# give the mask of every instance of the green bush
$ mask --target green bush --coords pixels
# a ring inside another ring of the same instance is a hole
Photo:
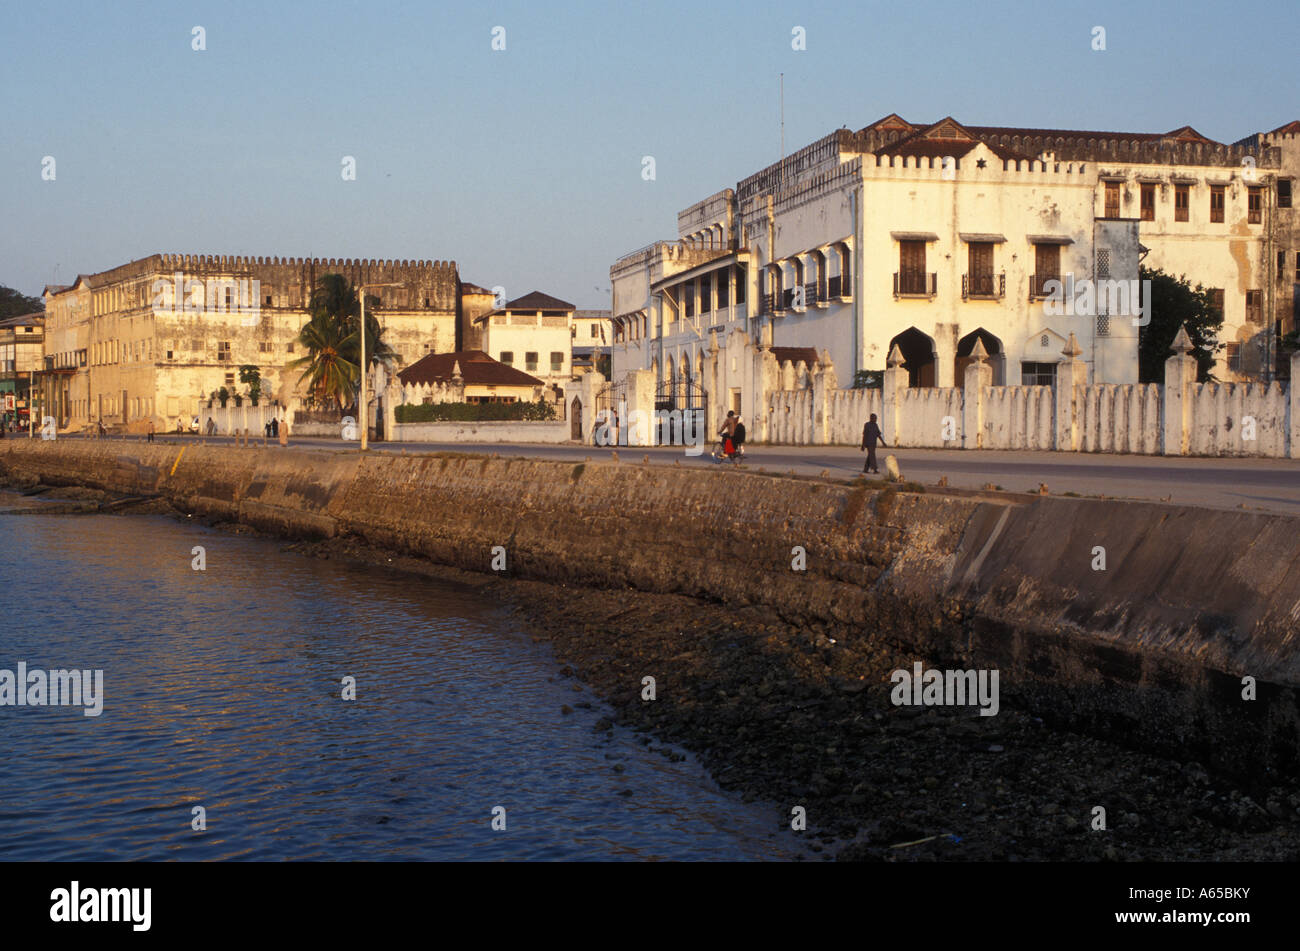
[[[395,418],[398,423],[454,421],[549,421],[557,418],[554,406],[544,401],[528,402],[519,401],[511,403],[441,403],[400,405],[395,408]]]

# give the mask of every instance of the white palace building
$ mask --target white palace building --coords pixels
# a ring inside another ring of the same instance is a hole
[[[1089,383],[1135,384],[1142,305],[1135,295],[1140,262],[1212,288],[1225,316],[1218,377],[1229,380],[1259,372],[1266,352],[1257,342],[1295,327],[1296,285],[1300,283],[1300,233],[1291,206],[1291,184],[1300,169],[1300,122],[1229,145],[1211,141],[1187,126],[1169,133],[1119,133],[964,126],[951,118],[919,125],[892,114],[856,132],[841,129],[678,214],[678,237],[623,256],[611,268],[614,331],[613,380],[639,370],[653,374],[657,405],[706,406],[714,418],[729,408],[761,417],[763,365],[833,365],[841,386],[852,386],[860,371],[882,372],[897,345],[910,387],[959,387],[978,340],[987,354],[993,385],[1051,384],[1072,333]]]

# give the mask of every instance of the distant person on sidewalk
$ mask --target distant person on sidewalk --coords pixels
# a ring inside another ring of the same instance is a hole
[[[271,437],[278,438],[279,434],[280,426],[278,421],[278,417],[273,416],[269,424]]]
[[[147,429],[147,443],[154,443],[155,429],[155,423],[152,417],[148,420]]]
[[[288,421],[286,418],[278,427],[278,431],[279,443],[281,447],[287,447],[288,445],[289,428]]]
[[[876,455],[877,440],[879,445],[887,447],[881,430],[877,423],[877,415],[873,413],[864,427],[861,450],[866,450],[868,454],[863,473],[879,473]]]

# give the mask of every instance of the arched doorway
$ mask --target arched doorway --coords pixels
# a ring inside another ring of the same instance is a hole
[[[903,356],[903,368],[908,371],[908,387],[935,387],[936,353],[934,340],[913,326],[891,339],[887,352],[891,352],[896,344]]]
[[[981,341],[985,350],[989,355],[987,362],[992,370],[992,385],[997,386],[1005,385],[1005,351],[1000,339],[981,327],[963,337],[958,341],[954,363],[954,385],[959,387],[964,385],[966,367],[973,361],[971,354],[977,339]]]
[[[571,439],[579,442],[583,439],[582,422],[582,405],[580,397],[575,396],[570,406],[571,435]]]

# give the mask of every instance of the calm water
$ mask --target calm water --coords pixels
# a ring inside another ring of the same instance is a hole
[[[271,541],[230,536],[160,517],[0,515],[0,667],[104,669],[104,712],[90,719],[78,707],[0,707],[0,859],[744,859],[793,857],[797,848],[777,806],[746,805],[718,790],[693,760],[672,764],[620,728],[608,739],[591,728],[608,710],[586,690],[576,693],[545,647],[534,645],[474,590],[297,556]],[[41,504],[0,492],[0,510]],[[340,699],[342,677],[356,677],[357,700]],[[191,831],[191,809],[206,808],[207,831]],[[206,547],[206,572],[190,568],[194,545]],[[492,811],[506,808],[506,831],[491,830]],[[563,716],[560,707],[587,701],[593,706]]]

